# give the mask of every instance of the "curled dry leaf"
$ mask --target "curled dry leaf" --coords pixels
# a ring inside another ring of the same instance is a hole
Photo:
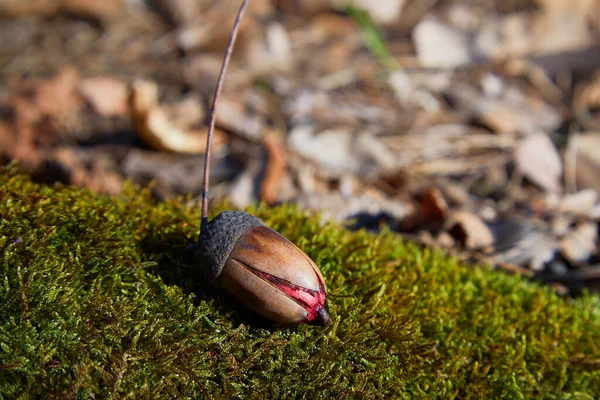
[[[199,101],[192,98],[170,106],[158,105],[158,86],[152,82],[139,80],[133,83],[130,101],[132,120],[137,133],[141,139],[154,149],[192,154],[205,153],[207,127],[192,128],[200,123],[204,113]],[[225,143],[226,137],[223,131],[216,130],[213,139],[213,146],[217,147]]]
[[[527,178],[548,192],[561,192],[561,187],[560,182],[562,174],[562,162],[559,154],[555,146],[545,133],[539,132],[525,138],[518,147],[515,152],[515,160],[518,168]]]
[[[474,214],[466,211],[456,211],[451,213],[445,224],[445,230],[449,232],[455,239],[468,249],[484,249],[488,248],[494,244],[494,238],[490,229],[483,220]]]

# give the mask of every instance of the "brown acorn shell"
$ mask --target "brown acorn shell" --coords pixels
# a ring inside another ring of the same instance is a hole
[[[239,301],[258,313],[278,323],[289,324],[299,323],[305,320],[309,313],[305,309],[276,287],[267,281],[249,271],[245,265],[234,259],[230,258],[226,263],[220,278],[222,288]]]
[[[210,221],[206,227],[201,232],[197,247],[196,257],[208,281],[212,284],[218,286],[219,278],[227,260],[238,240],[241,236],[251,229],[258,226],[264,226],[261,220],[245,212],[231,211],[223,211]]]
[[[251,229],[239,238],[230,255],[231,258],[262,272],[284,280],[301,287],[317,291],[325,291],[324,279],[319,269],[311,259],[290,241],[277,232],[265,226],[258,226]]]

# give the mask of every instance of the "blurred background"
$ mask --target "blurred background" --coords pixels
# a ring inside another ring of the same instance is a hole
[[[219,106],[211,172],[211,199],[228,199],[238,209],[261,201],[273,206],[287,201],[353,228],[392,229],[425,246],[440,247],[470,262],[480,262],[551,283],[560,293],[578,294],[583,288],[600,289],[599,221],[600,161],[600,0],[252,0],[242,26]],[[0,163],[14,164],[40,182],[72,184],[105,194],[117,195],[128,179],[145,186],[154,181],[153,194],[160,200],[188,194],[189,201],[198,202],[205,148],[207,112],[240,0],[0,0]]]

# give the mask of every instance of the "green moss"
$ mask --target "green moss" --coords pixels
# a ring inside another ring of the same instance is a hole
[[[327,328],[304,326],[273,328],[228,297],[205,286],[193,267],[179,265],[187,261],[185,247],[197,238],[198,210],[180,202],[153,203],[148,191],[131,187],[119,198],[104,197],[70,187],[37,185],[9,170],[0,179],[0,398],[45,397],[50,393],[60,397],[95,398],[405,398],[425,397],[450,398],[591,398],[600,392],[600,298],[587,294],[575,300],[559,298],[551,289],[484,268],[468,268],[440,253],[404,243],[399,235],[389,232],[376,236],[362,232],[349,232],[331,224],[325,226],[291,206],[249,210],[299,245],[321,266],[331,294],[327,303],[333,321]]]

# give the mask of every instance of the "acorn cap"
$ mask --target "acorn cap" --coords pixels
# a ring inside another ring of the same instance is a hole
[[[264,223],[258,218],[244,212],[232,211],[227,210],[222,212],[210,221],[206,227],[201,232],[198,244],[197,258],[204,269],[206,275],[212,284],[216,284],[218,278],[221,274],[227,260],[240,237],[252,229],[258,226],[264,226]]]

